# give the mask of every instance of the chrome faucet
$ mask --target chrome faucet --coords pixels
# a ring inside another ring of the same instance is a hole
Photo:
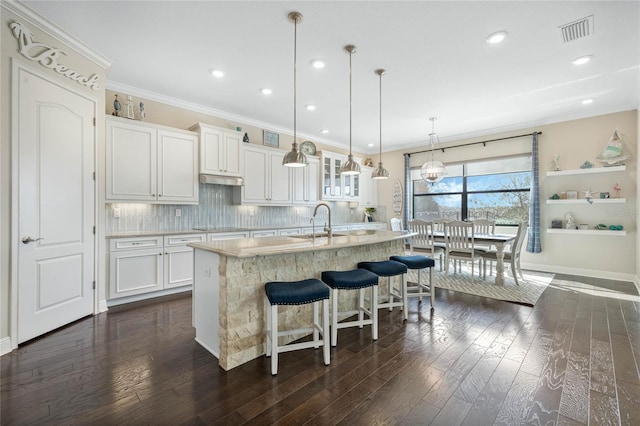
[[[319,207],[323,206],[327,208],[328,212],[328,226],[325,225],[324,231],[327,232],[328,239],[332,237],[331,218],[331,211],[330,207],[327,203],[323,202],[322,202],[318,204],[317,204],[314,210],[312,219],[315,218]]]

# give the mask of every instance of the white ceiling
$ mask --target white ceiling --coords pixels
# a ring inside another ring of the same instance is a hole
[[[640,1],[464,1],[197,1],[25,1],[27,5],[113,62],[107,73],[107,88],[128,89],[133,96],[156,94],[197,105],[238,122],[292,134],[293,123],[293,25],[286,17],[294,9],[305,15],[298,28],[297,130],[302,138],[347,147],[349,142],[349,56],[342,47],[354,43],[358,50],[353,56],[353,151],[377,153],[379,140],[379,89],[376,68],[388,70],[383,79],[383,151],[423,146],[430,130],[429,116],[437,116],[436,130],[442,142],[637,108],[640,96]],[[594,19],[593,35],[563,44],[557,27],[591,15]],[[506,30],[509,36],[502,44],[490,45],[484,40],[491,32]],[[573,59],[583,55],[593,55],[593,60],[583,67],[570,64]],[[309,63],[316,58],[326,61],[326,68],[316,71]],[[224,79],[214,79],[209,72],[215,68],[226,71]],[[261,88],[270,87],[274,93],[267,97],[260,93]],[[318,106],[312,113],[303,108],[307,103]],[[591,105],[582,105],[581,100],[594,99]],[[331,130],[326,136],[319,132],[324,128]]]

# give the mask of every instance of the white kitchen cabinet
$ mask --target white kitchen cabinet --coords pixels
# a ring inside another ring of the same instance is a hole
[[[199,171],[203,174],[208,174],[239,177],[243,170],[242,141],[242,133],[230,129],[226,129],[202,123],[197,123],[189,129],[199,132],[200,140],[200,152]]]
[[[184,286],[193,284],[193,248],[187,246],[187,244],[197,242],[205,242],[205,234],[197,234],[195,235],[173,235],[164,237],[164,270],[163,272],[165,289]]]
[[[302,229],[300,228],[288,228],[286,229],[279,229],[278,231],[278,235],[281,236],[301,235],[302,233]]]
[[[321,178],[322,182],[321,200],[348,201],[358,201],[359,197],[359,189],[360,175],[344,175],[340,174],[340,167],[346,162],[348,157],[345,155],[323,151],[321,156],[322,172]]]
[[[256,147],[244,146],[244,184],[240,192],[240,204],[267,205],[292,205],[292,173],[291,168],[282,165],[282,159],[285,154],[285,151]]]
[[[366,207],[376,207],[378,203],[377,196],[377,181],[371,178],[374,169],[369,167],[362,167],[359,182],[359,205]]]
[[[110,243],[110,273],[109,298],[116,298],[161,290],[163,286],[163,243],[161,235],[152,237],[112,239]]]
[[[207,233],[207,241],[218,241],[235,239],[242,238],[249,238],[249,231],[239,231],[237,232],[229,232]]]
[[[110,240],[109,279],[109,298],[114,299],[192,285],[193,281],[193,249],[186,245],[192,242],[201,242],[205,240],[205,234],[187,234],[185,235],[160,236],[120,238]]]
[[[293,204],[314,205],[319,201],[319,196],[320,162],[319,158],[307,155],[308,164],[304,167],[293,168]]]
[[[195,133],[116,117],[108,116],[106,120],[106,200],[112,201],[184,204],[195,204],[199,203],[198,184],[198,138]]]

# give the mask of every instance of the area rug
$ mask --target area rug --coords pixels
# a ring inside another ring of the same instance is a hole
[[[453,273],[452,268],[448,276],[444,272],[440,272],[437,267],[434,271],[434,277],[436,280],[436,286],[450,290],[474,295],[521,304],[533,307],[538,299],[553,279],[555,274],[531,271],[523,271],[524,281],[519,278],[519,285],[515,285],[515,280],[505,271],[504,285],[495,285],[495,270],[493,276],[487,276],[485,280],[478,276],[476,267],[473,283],[471,279],[471,269],[464,266],[461,272]],[[415,282],[417,279],[417,273],[410,271],[409,280]]]

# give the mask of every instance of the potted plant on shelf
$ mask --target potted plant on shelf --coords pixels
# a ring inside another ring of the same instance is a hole
[[[364,216],[365,222],[373,222],[373,213],[377,212],[376,211],[376,208],[370,207],[366,208],[365,209]]]

